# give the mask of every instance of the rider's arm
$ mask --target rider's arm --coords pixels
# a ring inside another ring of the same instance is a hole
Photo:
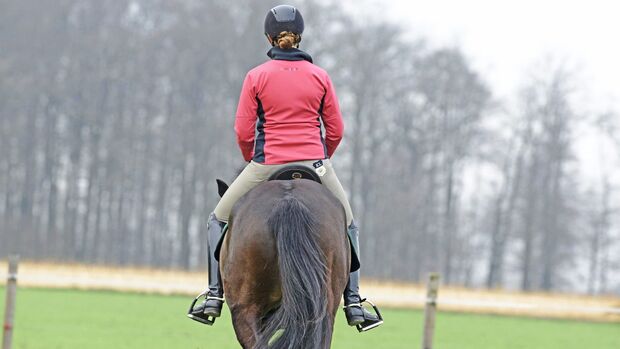
[[[243,85],[236,114],[235,124],[234,128],[237,136],[237,141],[245,161],[250,161],[252,158],[252,154],[254,145],[255,131],[258,104],[255,89],[250,74],[248,74],[245,79]]]
[[[344,126],[337,98],[334,87],[330,78],[327,75],[325,85],[325,90],[326,88],[323,104],[322,115],[322,119],[326,132],[326,136],[325,138],[328,156],[331,157],[335,151],[343,136],[344,130]]]

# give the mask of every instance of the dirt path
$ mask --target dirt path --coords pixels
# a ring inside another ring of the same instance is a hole
[[[168,294],[179,294],[194,296],[206,287],[206,273],[134,268],[113,268],[92,266],[22,262],[20,266],[18,285],[29,287],[91,289]],[[500,291],[476,290],[442,287],[439,292],[439,306],[441,310],[481,313],[501,314],[620,322],[620,297],[593,297],[577,295],[533,293],[520,293]],[[365,280],[362,283],[363,295],[383,306],[413,308],[423,308],[425,293],[424,286],[413,284],[381,283]],[[0,284],[5,284],[7,264],[0,261]]]

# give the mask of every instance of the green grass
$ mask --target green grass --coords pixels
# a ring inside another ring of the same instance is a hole
[[[18,293],[17,314],[15,324],[14,349],[105,348],[238,348],[227,310],[213,327],[209,327],[187,319],[185,314],[190,301],[189,297],[147,295],[107,292],[35,289],[20,289]],[[583,349],[620,349],[620,324],[601,324],[595,323],[447,313],[438,313],[435,347],[439,349],[538,349]],[[418,311],[384,309],[385,324],[377,329],[361,334],[346,325],[342,314],[338,315],[332,348],[419,348],[421,340],[422,313]],[[4,296],[4,290],[0,287],[0,295]]]

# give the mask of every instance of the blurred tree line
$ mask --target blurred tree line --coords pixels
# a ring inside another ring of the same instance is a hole
[[[275,1],[173,0],[5,0],[0,6],[0,256],[16,251],[29,259],[196,269],[205,267],[205,219],[216,203],[215,177],[231,181],[242,162],[232,128],[238,95],[246,71],[266,60],[267,43],[262,33],[263,16]],[[385,21],[358,21],[335,4],[298,0],[308,28],[301,45],[329,72],[336,85],[347,127],[344,143],[333,158],[340,177],[349,192],[361,230],[365,277],[419,282],[430,270],[440,270],[445,283],[468,286],[517,287],[526,290],[580,290],[595,293],[619,291],[609,278],[620,269],[618,224],[612,170],[588,186],[579,172],[574,146],[582,118],[574,111],[572,74],[560,65],[551,65],[524,78],[518,106],[512,109],[496,100],[484,79],[459,48],[430,49],[424,40],[404,40],[402,29]],[[610,112],[593,122],[617,148],[620,141],[614,131],[616,115]]]

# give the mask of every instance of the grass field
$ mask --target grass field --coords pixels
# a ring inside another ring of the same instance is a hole
[[[129,293],[39,289],[20,289],[18,293],[17,314],[15,324],[14,349],[105,348],[238,348],[230,322],[229,312],[225,311],[214,327],[207,327],[184,317],[190,300],[186,297],[174,296],[144,295]],[[596,323],[448,313],[438,313],[435,347],[439,349],[520,349],[573,349],[620,349],[620,323]],[[360,333],[346,326],[342,314],[338,315],[332,348],[420,348],[422,317],[421,311],[384,309],[386,322],[382,327],[366,333]],[[0,288],[1,294],[4,298],[4,289]]]

